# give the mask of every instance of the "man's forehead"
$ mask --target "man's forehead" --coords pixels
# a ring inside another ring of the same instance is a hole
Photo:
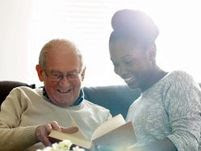
[[[58,52],[56,53],[61,52],[70,53],[77,54],[77,49],[75,47],[71,47],[66,45],[61,45],[63,46],[55,46],[47,50],[48,53],[51,53]]]

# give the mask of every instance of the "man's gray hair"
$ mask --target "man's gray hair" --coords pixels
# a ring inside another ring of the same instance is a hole
[[[47,56],[48,50],[56,48],[59,48],[64,46],[74,51],[75,51],[75,52],[80,58],[81,68],[82,70],[83,64],[83,59],[82,55],[79,50],[75,45],[74,43],[68,40],[64,39],[54,39],[50,41],[45,44],[41,50],[39,57],[39,65],[44,69],[46,68]]]

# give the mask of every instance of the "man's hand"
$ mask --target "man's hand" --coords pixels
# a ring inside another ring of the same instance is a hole
[[[51,144],[50,140],[48,138],[49,133],[50,135],[51,130],[56,130],[61,131],[65,133],[74,133],[78,131],[78,128],[76,127],[65,128],[60,126],[56,121],[54,121],[52,122],[47,124],[41,125],[36,128],[35,134],[36,138],[40,141],[46,146],[50,146]]]

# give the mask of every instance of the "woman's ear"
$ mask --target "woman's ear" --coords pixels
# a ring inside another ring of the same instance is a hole
[[[38,77],[41,82],[44,81],[43,75],[43,71],[42,67],[38,64],[37,66],[36,64],[36,69],[38,76]]]
[[[147,54],[147,58],[151,61],[155,60],[153,61],[155,61],[156,53],[156,47],[155,43],[153,44],[149,47],[148,46]]]

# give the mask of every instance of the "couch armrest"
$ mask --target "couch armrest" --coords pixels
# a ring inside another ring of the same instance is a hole
[[[35,88],[35,85],[34,84],[30,85],[26,83],[17,81],[0,81],[0,106],[1,104],[4,100],[6,97],[10,92],[13,88],[20,86],[27,86],[33,88]]]

